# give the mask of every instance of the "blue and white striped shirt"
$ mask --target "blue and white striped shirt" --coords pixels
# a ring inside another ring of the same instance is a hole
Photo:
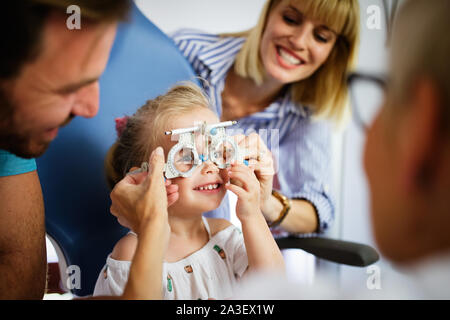
[[[275,156],[276,174],[274,178],[274,188],[279,190],[289,198],[306,200],[313,204],[318,214],[320,232],[326,231],[334,217],[334,205],[330,195],[330,188],[332,176],[330,168],[331,138],[331,124],[326,121],[312,121],[310,108],[297,104],[291,100],[289,90],[285,94],[275,101],[264,110],[237,120],[238,124],[232,127],[242,130],[238,133],[249,134],[253,132],[259,133],[271,151]],[[175,43],[190,63],[197,75],[208,81],[209,85],[205,86],[206,91],[212,100],[215,111],[220,117],[222,110],[222,94],[226,76],[245,40],[244,38],[226,37],[204,33],[200,31],[184,29],[176,32],[172,36]]]

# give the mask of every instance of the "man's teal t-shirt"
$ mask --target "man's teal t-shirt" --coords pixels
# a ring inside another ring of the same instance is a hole
[[[18,157],[4,150],[0,150],[0,177],[15,175],[30,172],[36,170],[36,163],[35,159],[26,159]]]

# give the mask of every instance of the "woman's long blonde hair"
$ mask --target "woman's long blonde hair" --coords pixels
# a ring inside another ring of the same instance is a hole
[[[307,105],[312,108],[313,115],[318,118],[331,118],[339,122],[344,119],[347,112],[348,89],[345,75],[355,67],[359,40],[359,5],[357,0],[268,0],[264,6],[257,24],[254,28],[240,33],[228,34],[221,36],[247,37],[246,41],[237,56],[234,69],[237,74],[243,77],[253,79],[258,86],[264,81],[265,71],[260,56],[260,44],[269,14],[273,8],[282,1],[297,2],[302,2],[306,12],[302,12],[307,16],[322,21],[330,28],[336,31],[338,35],[336,42],[326,62],[312,75],[308,78],[292,84],[291,89],[292,98],[297,103]]]

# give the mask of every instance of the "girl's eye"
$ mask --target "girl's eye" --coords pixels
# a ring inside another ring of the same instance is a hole
[[[191,155],[186,155],[180,158],[175,162],[179,163],[189,163],[193,161],[193,159]]]
[[[185,156],[180,160],[183,161],[188,162],[192,161],[192,157],[189,155]]]

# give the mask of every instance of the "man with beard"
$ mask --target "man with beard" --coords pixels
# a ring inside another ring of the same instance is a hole
[[[0,299],[41,299],[44,293],[46,282],[46,254],[43,198],[34,158],[43,154],[53,139],[57,137],[58,129],[77,116],[88,118],[95,116],[99,105],[99,78],[105,68],[114,39],[118,22],[125,19],[130,7],[129,0],[17,0],[4,3],[0,14],[0,31],[2,42],[0,53]],[[113,207],[112,212],[141,232],[142,250],[136,253],[134,266],[124,297],[139,298],[159,298],[161,282],[157,277],[153,288],[151,284],[148,273],[133,270],[150,267],[157,270],[162,261],[162,250],[159,241],[154,241],[153,236],[164,240],[166,234],[167,202],[162,175],[163,155],[157,153],[149,160],[152,164],[152,175],[127,176],[112,193]],[[81,10],[81,28],[72,30],[66,25],[69,16],[66,12],[69,5],[77,5]],[[136,207],[147,209],[136,214]],[[150,191],[153,196],[142,196]],[[146,283],[145,288],[141,288],[140,283]],[[151,243],[159,246],[152,248]]]

